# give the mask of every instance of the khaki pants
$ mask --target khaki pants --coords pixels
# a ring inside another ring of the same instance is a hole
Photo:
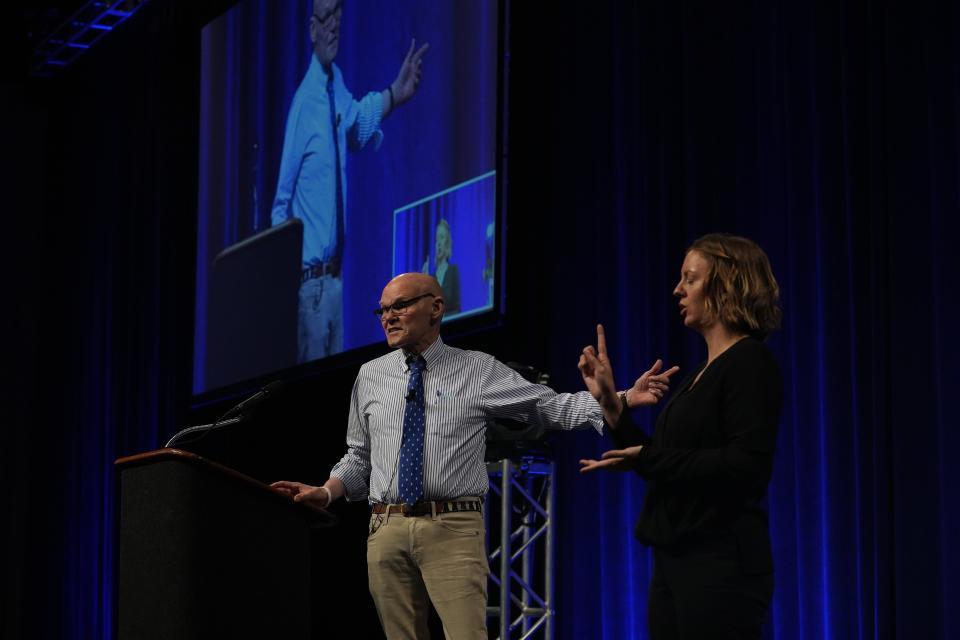
[[[431,516],[406,517],[401,514],[375,514],[371,516],[367,552],[369,586],[384,632],[389,640],[427,638],[428,597],[438,612],[447,639],[487,639],[486,615],[488,568],[485,546],[483,515],[478,512],[454,512]]]

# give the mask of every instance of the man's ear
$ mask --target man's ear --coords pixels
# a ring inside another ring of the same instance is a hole
[[[431,314],[431,325],[438,323],[442,319],[445,306],[445,302],[443,298],[438,296],[433,299],[433,308]]]

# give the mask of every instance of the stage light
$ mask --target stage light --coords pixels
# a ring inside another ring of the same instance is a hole
[[[34,51],[34,61],[31,74],[40,77],[49,76],[69,66],[110,32],[128,19],[150,0],[92,0],[87,2],[43,39]]]

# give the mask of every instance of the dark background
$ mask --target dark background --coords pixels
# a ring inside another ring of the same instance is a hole
[[[705,355],[697,337],[682,329],[671,294],[686,245],[703,233],[719,230],[748,235],[766,248],[782,287],[785,327],[769,341],[785,373],[785,405],[769,502],[778,581],[768,633],[777,638],[956,638],[960,472],[951,459],[960,439],[950,403],[958,394],[955,222],[960,206],[959,10],[950,2],[775,2],[686,3],[650,1],[590,5],[514,3],[511,12],[506,320],[501,327],[448,340],[546,369],[563,391],[582,388],[574,363],[600,320],[606,325],[620,385],[626,385],[658,356],[689,370]],[[111,637],[115,612],[115,457],[158,447],[178,428],[212,417],[237,399],[190,410],[196,196],[199,28],[230,2],[155,0],[62,75],[28,79],[32,8],[6,25],[3,91],[5,224],[2,272],[12,293],[4,308],[4,506],[1,628],[5,637]],[[557,437],[559,507],[557,606],[558,638],[643,637],[650,555],[630,537],[644,489],[638,478],[623,476],[578,477],[575,461],[609,446],[593,433]],[[382,346],[297,379],[281,404],[262,410],[257,423],[204,441],[220,460],[265,480],[284,477],[319,483],[342,453],[347,394],[361,359],[383,351]],[[339,504],[343,526],[315,544],[315,577],[332,587],[317,605],[318,616],[372,625],[363,561],[364,505]]]

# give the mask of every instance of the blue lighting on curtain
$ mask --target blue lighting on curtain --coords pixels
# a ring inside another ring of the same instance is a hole
[[[948,3],[926,9],[892,3],[816,5],[786,0],[740,8],[717,2],[697,13],[683,3],[596,3],[588,19],[530,8],[517,39],[539,27],[536,48],[514,52],[513,80],[530,84],[512,108],[510,196],[528,207],[511,211],[512,286],[507,332],[562,391],[582,389],[575,361],[601,321],[607,328],[618,386],[627,386],[658,357],[687,371],[704,357],[703,344],[681,326],[671,294],[686,245],[702,233],[719,230],[750,236],[767,250],[782,288],[785,326],[769,342],[783,369],[785,401],[768,501],[777,583],[766,637],[782,640],[817,638],[956,638],[960,632],[960,466],[952,462],[960,437],[950,401],[960,396],[960,342],[953,337],[959,316],[953,224],[960,207],[960,97],[956,92],[960,51],[960,9]],[[110,638],[114,631],[116,478],[112,463],[118,455],[152,449],[175,425],[184,371],[176,371],[183,300],[170,248],[169,212],[150,208],[163,179],[135,188],[117,184],[114,170],[131,149],[106,133],[117,125],[111,120],[97,131],[58,146],[70,186],[118,210],[89,220],[61,272],[79,271],[53,286],[37,334],[64,332],[80,346],[43,372],[63,377],[65,391],[42,410],[54,427],[30,436],[49,448],[55,509],[32,526],[47,537],[26,546],[47,553],[24,564],[39,573],[26,596],[58,605],[47,620],[29,620],[43,637]],[[558,465],[557,616],[558,638],[646,638],[646,599],[652,555],[632,537],[645,486],[634,475],[579,475],[576,461],[611,447],[594,433],[578,432],[553,439]],[[215,50],[233,52],[215,63],[244,72],[250,85],[201,83],[202,91],[230,97],[249,91],[270,96],[272,112],[283,113],[304,69],[306,6],[297,0],[276,22],[287,36],[272,43],[289,64],[278,78],[262,74],[262,61],[246,61],[226,37]],[[264,159],[259,174],[260,209],[197,229],[199,263],[264,223],[277,172]],[[249,190],[225,187],[200,174],[199,209],[212,199],[247,212]],[[265,158],[277,157],[283,119],[256,119],[249,129]],[[212,153],[233,154],[229,172],[247,175],[251,139],[198,150],[201,168]],[[239,126],[238,114],[201,112],[200,135],[218,136]],[[178,157],[142,125],[142,156]],[[384,144],[418,153],[417,141],[388,132]],[[260,7],[246,17],[258,38],[269,36]],[[384,81],[355,68],[357,91]],[[97,139],[104,145],[97,163],[82,167]],[[361,45],[345,41],[344,59],[360,59]],[[352,166],[367,171],[384,160],[360,158]],[[640,424],[652,425],[657,409],[637,412]],[[426,184],[403,203],[443,187]],[[382,285],[386,273],[373,272],[369,281]],[[207,282],[197,279],[197,297],[202,300]],[[184,176],[164,167],[164,179]],[[15,515],[35,516],[33,504]]]

